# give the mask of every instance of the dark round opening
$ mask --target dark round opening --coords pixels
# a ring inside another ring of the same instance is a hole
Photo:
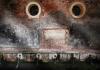
[[[72,10],[73,14],[76,16],[80,16],[81,12],[81,8],[77,5],[73,7]]]
[[[39,13],[39,7],[36,5],[34,4],[29,7],[29,11],[30,15],[35,16]]]

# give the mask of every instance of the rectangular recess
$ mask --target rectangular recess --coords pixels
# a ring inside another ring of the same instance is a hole
[[[66,42],[69,35],[69,33],[67,29],[55,28],[51,28],[53,29],[43,29],[42,32],[42,40],[41,44],[42,42],[42,47],[45,48],[55,49],[59,49],[60,47],[60,49],[64,47],[66,47]]]

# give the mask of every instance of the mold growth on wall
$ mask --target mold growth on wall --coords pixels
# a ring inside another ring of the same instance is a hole
[[[92,49],[92,50],[100,48],[100,44],[99,43],[100,39],[99,34],[100,36],[100,25],[99,16],[100,12],[99,11],[100,7],[99,3],[100,3],[98,0],[76,0],[9,0],[7,3],[7,0],[1,0],[0,9],[1,10],[0,17],[0,38],[0,46],[3,47],[7,47],[11,46],[18,47],[28,47],[29,49],[31,48],[44,49],[58,49],[59,45],[60,45],[60,49],[66,48],[67,49],[84,49],[82,48],[88,49]],[[45,40],[45,39],[47,36],[47,40]],[[45,33],[46,35],[46,37],[45,38]],[[1,42],[6,41],[3,43]],[[44,31],[47,30],[46,32]],[[48,38],[49,37],[51,38]],[[59,38],[56,38],[57,37]],[[64,38],[66,39],[63,39]],[[60,41],[57,41],[58,40]],[[60,43],[62,44],[59,44]],[[52,45],[54,46],[51,46]]]

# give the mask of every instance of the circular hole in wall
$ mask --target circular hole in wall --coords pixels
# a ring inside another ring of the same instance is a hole
[[[72,4],[70,8],[70,12],[72,16],[72,17],[76,18],[80,18],[84,16],[86,12],[86,8],[84,4],[85,3],[78,2],[76,2]]]
[[[30,2],[26,7],[26,14],[27,14],[29,18],[38,18],[40,16],[41,12],[41,7],[39,3],[35,2]]]

